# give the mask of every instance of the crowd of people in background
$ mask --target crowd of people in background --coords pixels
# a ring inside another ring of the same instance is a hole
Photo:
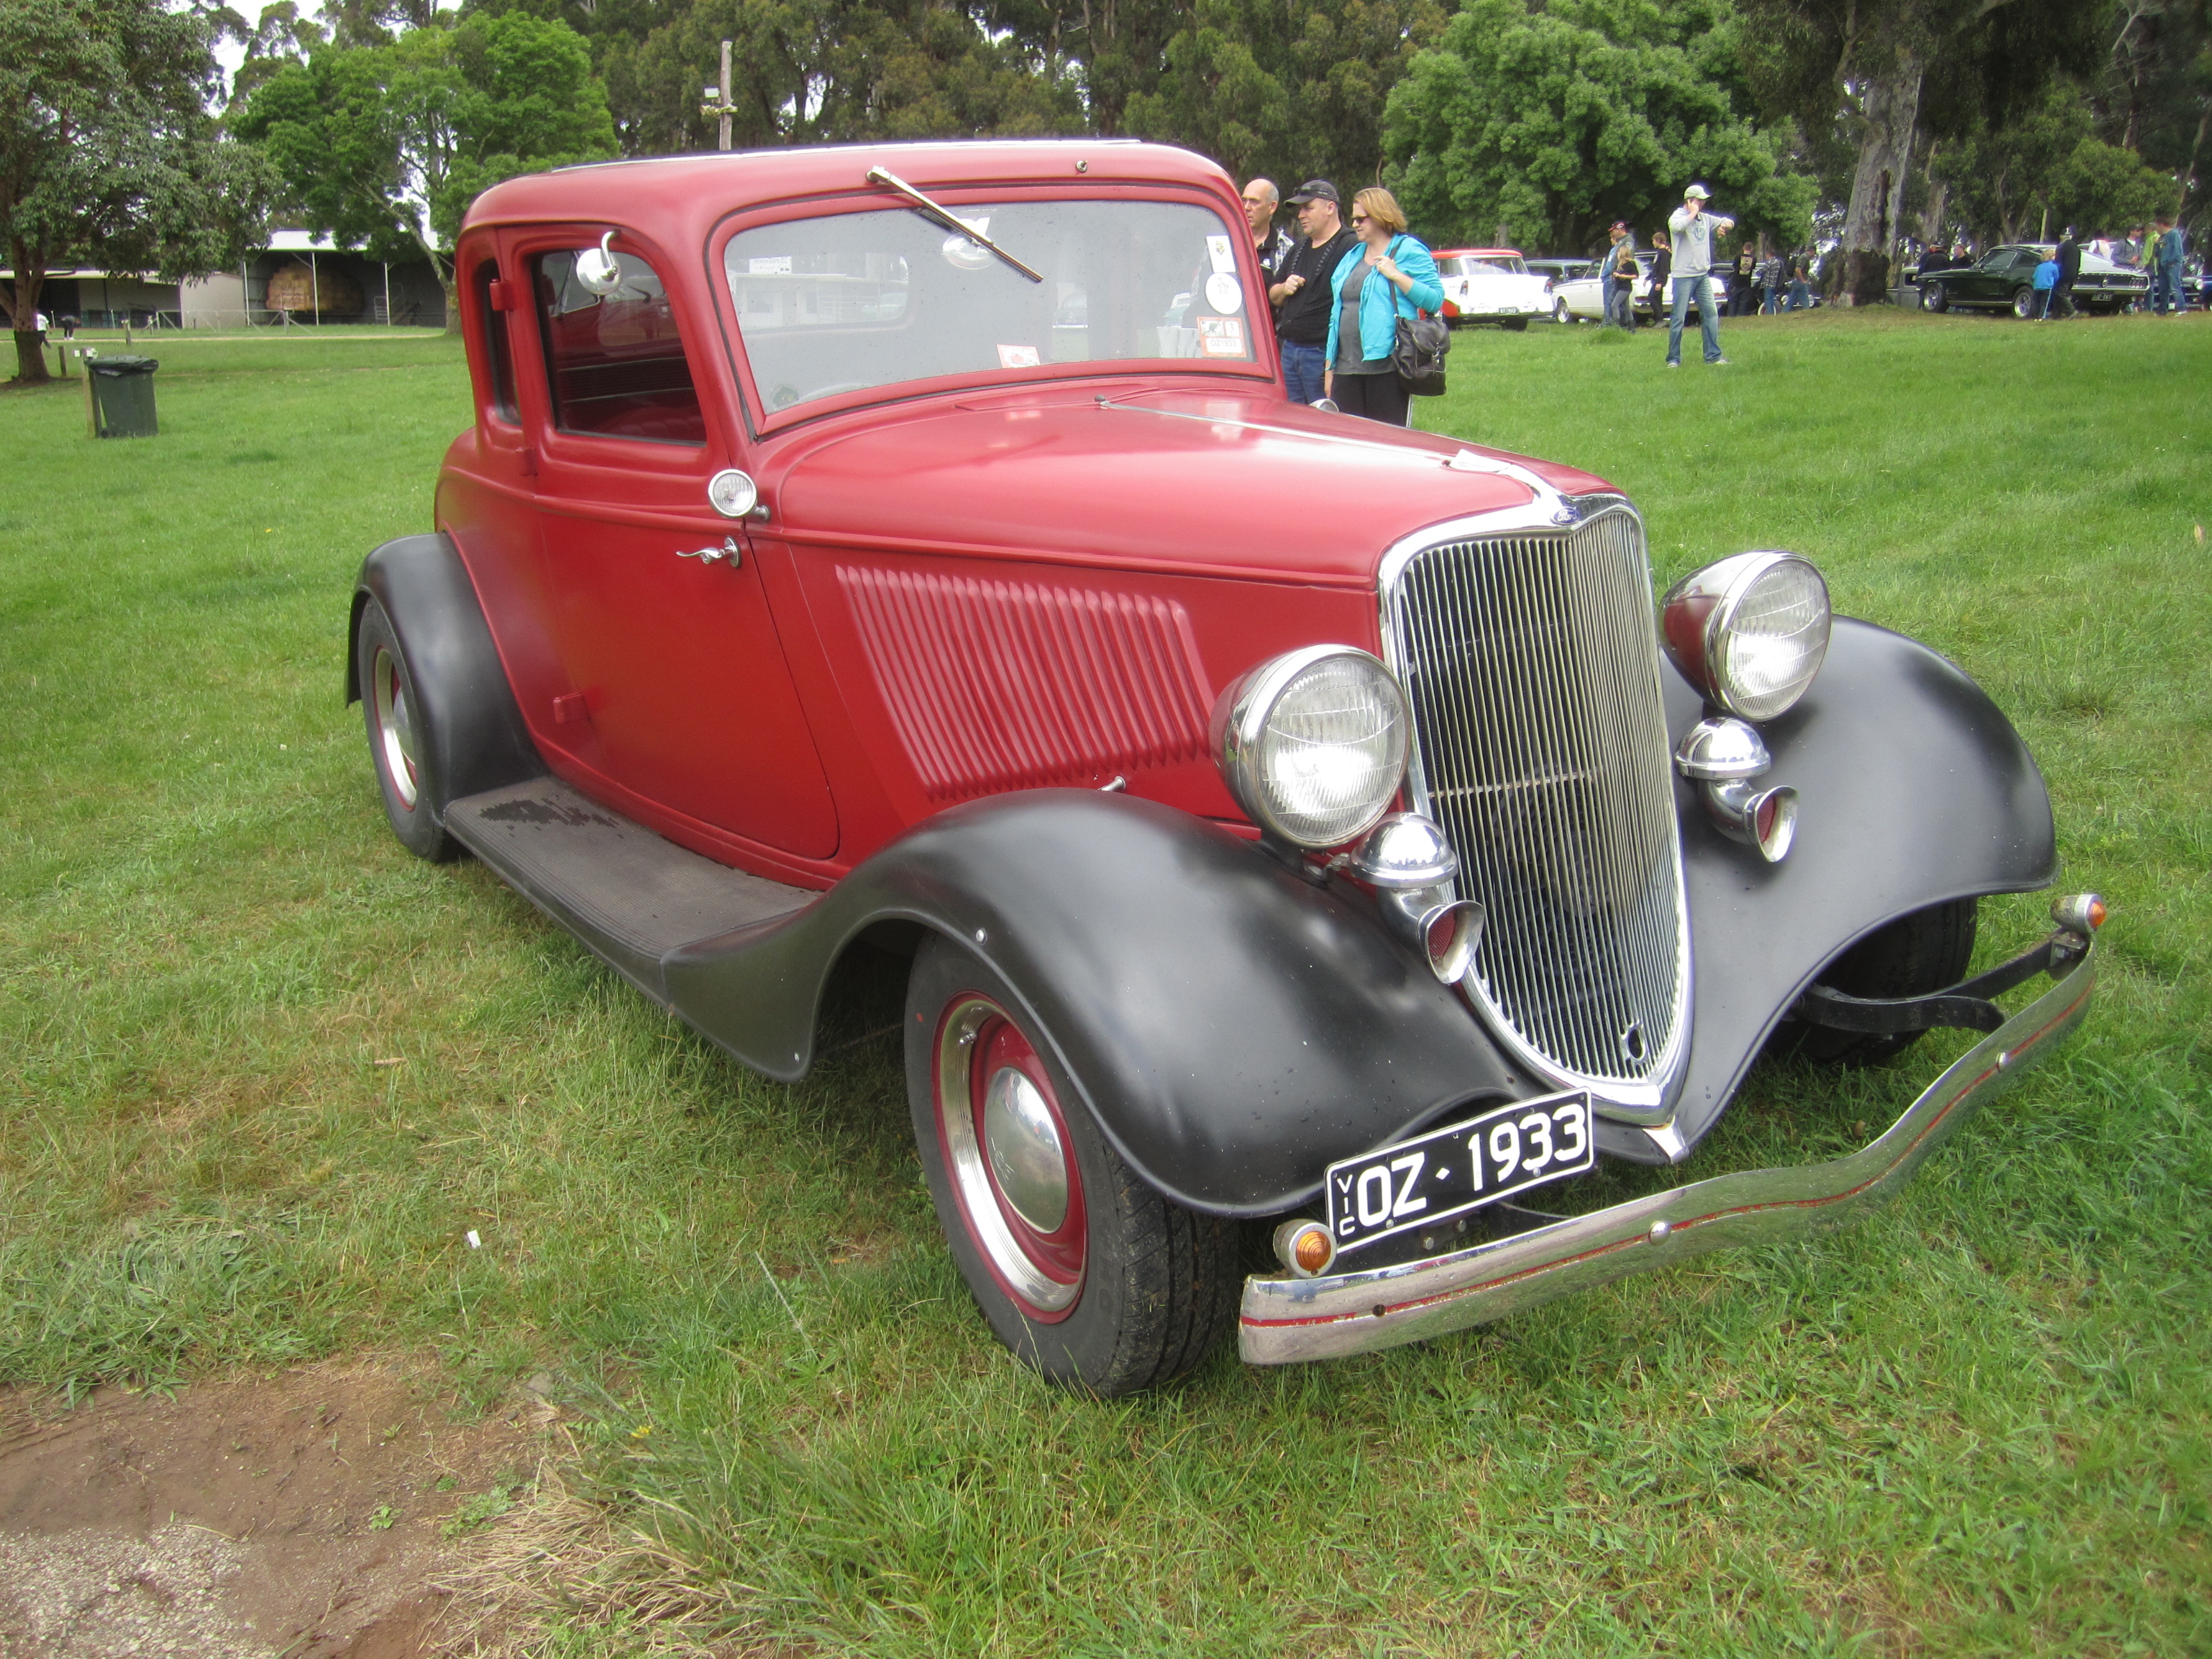
[[[1349,216],[1333,182],[1310,179],[1290,197],[1298,234],[1274,223],[1282,200],[1272,181],[1255,178],[1243,192],[1248,223],[1268,287],[1282,369],[1293,402],[1326,404],[1397,425],[1408,423],[1409,399],[1390,357],[1399,319],[1442,310],[1443,290],[1428,246],[1409,234],[1404,214],[1389,191],[1376,186],[1357,193]],[[1680,368],[1681,339],[1691,306],[1697,308],[1705,362],[1725,365],[1717,335],[1720,317],[1795,312],[1815,304],[1821,257],[1814,250],[1765,252],[1762,240],[1741,237],[1732,252],[1716,258],[1713,240],[1735,230],[1734,219],[1708,211],[1709,191],[1693,182],[1663,230],[1652,233],[1648,281],[1631,225],[1615,221],[1597,269],[1605,325],[1633,332],[1637,325],[1636,285],[1644,281],[1656,321],[1663,305],[1668,331],[1667,367]],[[2152,275],[2151,303],[2161,313],[2186,311],[2185,234],[2170,216],[2124,236],[2080,240],[2070,226],[2033,276],[2039,319],[2073,315],[2071,292],[2086,249],[2122,268],[2142,268]],[[1922,276],[1972,264],[1977,256],[1964,241],[1921,249],[1900,246],[1900,270]],[[1711,279],[1723,271],[1729,278],[1723,299]]]

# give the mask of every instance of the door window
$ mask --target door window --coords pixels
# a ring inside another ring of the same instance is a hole
[[[491,286],[500,278],[496,262],[486,259],[477,266],[474,281],[476,301],[484,334],[489,369],[492,412],[510,424],[518,421],[512,351],[506,318],[492,307]]]
[[[669,300],[659,279],[646,261],[629,252],[616,253],[623,281],[614,293],[603,296],[591,292],[575,277],[576,252],[563,251],[538,255],[532,264],[555,427],[562,431],[690,445],[704,444],[705,430],[701,404]]]

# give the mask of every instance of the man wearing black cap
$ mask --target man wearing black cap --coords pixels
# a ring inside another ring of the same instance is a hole
[[[1314,403],[1323,396],[1326,347],[1333,298],[1330,279],[1338,263],[1358,241],[1341,221],[1340,199],[1334,184],[1325,179],[1309,180],[1288,198],[1296,209],[1302,238],[1269,294],[1278,308],[1277,328],[1282,366],[1292,402]]]

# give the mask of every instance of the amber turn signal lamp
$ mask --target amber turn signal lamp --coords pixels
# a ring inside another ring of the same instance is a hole
[[[2057,925],[2076,933],[2087,935],[2100,928],[2106,920],[2107,908],[2100,896],[2094,893],[2078,893],[2063,896],[2052,902],[2051,915]]]
[[[1327,1271],[1334,1260],[1335,1248],[1331,1234],[1321,1224],[1307,1219],[1297,1219],[1280,1224],[1273,1234],[1273,1250],[1278,1258],[1290,1273],[1300,1279],[1313,1278]]]

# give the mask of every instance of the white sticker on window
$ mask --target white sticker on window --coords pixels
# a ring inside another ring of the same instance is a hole
[[[1012,368],[1038,367],[1042,362],[1040,349],[1035,346],[1000,343],[997,348],[1001,368]]]
[[[969,217],[955,215],[958,222],[975,234],[981,236],[988,234],[990,218],[988,215],[974,217]]]
[[[1233,274],[1217,271],[1206,279],[1206,293],[1209,303],[1216,312],[1232,314],[1241,311],[1243,298],[1241,286]]]
[[[1196,321],[1202,356],[1241,357],[1245,355],[1244,325],[1240,319],[1232,317],[1199,317]]]
[[[748,261],[748,274],[753,276],[789,275],[793,273],[793,256],[786,256],[752,257]]]
[[[1206,238],[1207,248],[1212,271],[1217,274],[1233,273],[1235,267],[1233,249],[1231,239],[1226,236],[1211,235]]]

